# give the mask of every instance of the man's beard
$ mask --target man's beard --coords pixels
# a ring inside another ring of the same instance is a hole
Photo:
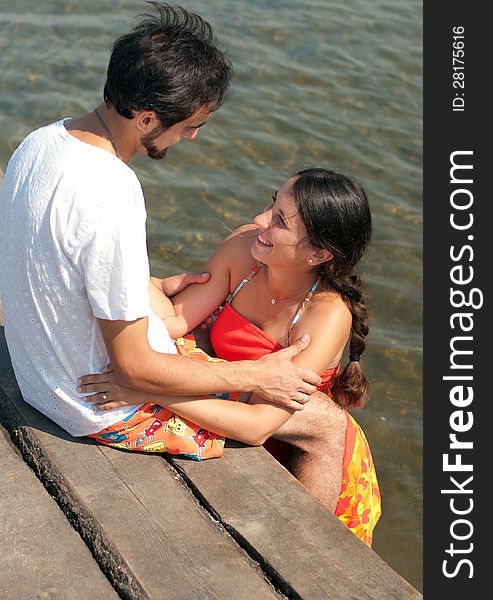
[[[167,152],[167,148],[159,150],[153,142],[163,132],[164,128],[159,127],[145,135],[141,139],[141,143],[146,150],[148,157],[155,160],[161,160],[166,156]]]

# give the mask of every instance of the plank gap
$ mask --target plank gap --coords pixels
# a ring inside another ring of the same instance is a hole
[[[230,535],[240,548],[242,549],[261,571],[268,582],[273,586],[277,593],[290,600],[304,600],[281,575],[256,549],[253,545],[232,526],[226,522],[205,497],[194,483],[173,457],[168,455],[163,455],[163,459],[178,473],[182,482],[202,509],[207,512],[213,521]]]
[[[87,547],[104,575],[115,590],[123,600],[151,600],[121,555],[107,537],[97,521],[87,509],[76,493],[65,481],[63,476],[45,455],[35,435],[28,429],[21,426],[11,428],[5,420],[2,425],[9,431],[12,442],[20,452],[25,462],[31,469],[58,506],[61,511]]]

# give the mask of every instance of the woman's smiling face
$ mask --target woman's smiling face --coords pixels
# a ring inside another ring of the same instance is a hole
[[[281,188],[274,193],[273,200],[262,213],[255,217],[254,222],[259,230],[258,236],[252,246],[251,251],[255,259],[270,265],[295,266],[302,263],[307,264],[307,258],[313,249],[307,242],[307,230],[299,215],[292,191],[293,180],[289,179]]]

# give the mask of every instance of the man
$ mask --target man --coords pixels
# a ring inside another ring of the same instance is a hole
[[[0,277],[7,341],[16,377],[24,399],[76,437],[94,434],[130,416],[134,406],[103,412],[96,410],[76,394],[77,379],[84,374],[102,370],[109,359],[122,385],[150,392],[191,395],[237,390],[257,392],[270,401],[300,409],[321,379],[315,373],[294,366],[290,359],[307,345],[307,339],[256,363],[212,363],[186,360],[178,355],[162,322],[150,311],[148,291],[149,270],[145,234],[145,208],[140,184],[127,163],[137,152],[161,160],[169,147],[185,139],[192,140],[222,102],[229,83],[231,67],[215,43],[210,26],[196,15],[153,1],[156,14],[147,16],[130,32],[115,42],[109,64],[102,106],[79,118],[63,120],[35,131],[24,140],[8,163],[0,198],[0,223],[2,239]]]

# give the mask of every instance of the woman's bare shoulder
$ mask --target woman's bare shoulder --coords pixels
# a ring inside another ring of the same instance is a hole
[[[236,262],[238,258],[250,253],[250,249],[253,239],[256,235],[255,231],[257,228],[252,224],[243,225],[232,232],[219,244],[215,252],[215,256],[224,259],[228,262],[232,261]]]
[[[352,315],[350,310],[340,295],[336,292],[329,290],[324,290],[315,293],[305,312],[305,313],[299,324],[299,329],[308,327],[313,328],[313,334],[323,336],[329,331],[333,332],[338,331],[344,337],[349,333],[352,323]]]
[[[351,318],[351,312],[347,305],[340,294],[332,290],[321,290],[314,294],[311,304],[314,311],[322,313],[325,311],[329,311],[332,313],[336,313],[338,317],[344,317]]]
[[[257,227],[253,224],[249,224],[239,227],[225,238],[217,248],[212,258],[206,267],[219,266],[219,268],[228,268],[230,275],[230,282],[231,286],[236,287],[238,281],[248,273],[256,262],[251,253],[252,244],[256,236]]]
[[[224,241],[236,240],[238,243],[244,240],[252,240],[256,235],[258,231],[258,227],[253,223],[249,223],[239,227],[227,236]]]
[[[304,365],[320,373],[339,364],[351,331],[352,321],[352,314],[338,294],[330,291],[322,291],[315,294],[291,333],[290,339],[293,341],[305,333],[310,335],[310,346],[292,360],[300,365],[300,360],[304,360]]]

